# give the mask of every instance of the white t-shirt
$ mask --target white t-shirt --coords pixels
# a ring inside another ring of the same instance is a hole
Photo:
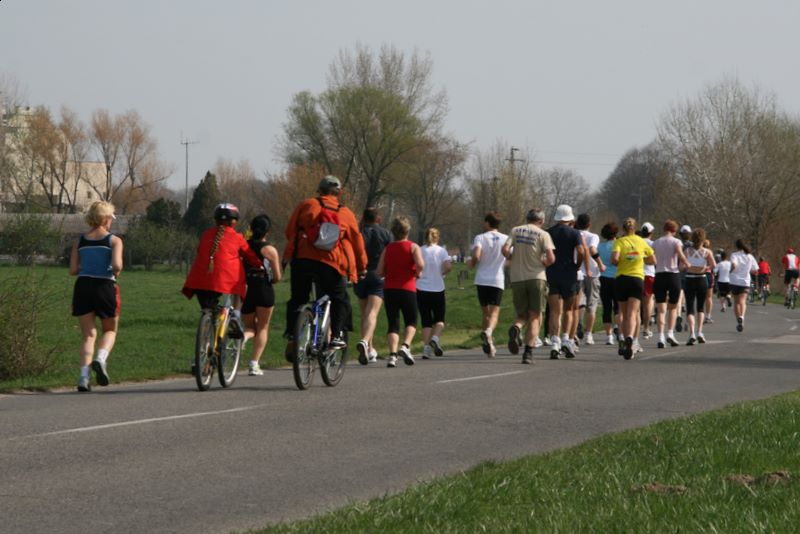
[[[717,263],[715,270],[715,274],[719,283],[730,283],[731,263],[728,259]]]
[[[442,271],[442,266],[452,261],[446,250],[442,247],[438,245],[425,245],[421,247],[421,251],[425,266],[421,277],[417,279],[416,284],[417,290],[432,292],[441,292],[445,290],[445,286]]]
[[[645,263],[644,266],[644,275],[647,277],[654,277],[656,270],[656,266]],[[654,241],[648,238],[643,238],[648,245],[653,248]]]
[[[477,269],[474,281],[475,285],[489,286],[504,289],[504,278],[503,267],[505,262],[505,258],[502,254],[502,248],[509,236],[494,230],[477,235],[474,239],[473,246],[473,255],[475,250],[479,248],[481,251],[481,256],[477,265]]]
[[[584,242],[591,257],[591,249],[594,248],[596,250],[600,242],[599,236],[587,230],[581,230],[581,233],[584,239]],[[600,276],[600,272],[599,267],[596,261],[590,257],[589,259],[590,271],[593,278],[596,278]],[[580,272],[585,275],[585,263],[581,261],[580,264]]]
[[[742,251],[737,251],[731,254],[730,261],[736,267],[730,271],[730,284],[736,286],[749,287],[751,282],[750,271],[758,271],[758,264],[756,260],[753,256]]]

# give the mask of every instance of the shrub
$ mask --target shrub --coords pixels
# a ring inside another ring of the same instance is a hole
[[[43,278],[34,275],[33,269],[29,268],[21,275],[0,280],[0,331],[0,380],[16,379],[39,374],[45,371],[51,363],[55,348],[44,348],[39,341],[38,336],[42,323],[45,309],[53,300],[46,290]]]
[[[17,214],[12,217],[6,219],[0,232],[0,252],[14,256],[17,265],[32,265],[37,255],[44,255],[50,257],[55,256],[59,253],[60,233],[51,229],[49,216],[26,214]]]

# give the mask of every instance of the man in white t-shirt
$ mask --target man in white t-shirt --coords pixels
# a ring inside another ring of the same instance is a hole
[[[589,254],[588,271],[585,263],[581,262],[581,272],[583,273],[581,303],[585,307],[584,324],[584,340],[587,345],[594,345],[592,330],[595,322],[596,312],[600,299],[600,275],[605,269],[597,249],[600,241],[599,236],[591,231],[591,219],[588,213],[581,213],[576,220],[576,229],[580,231]]]
[[[509,273],[511,282],[516,318],[509,330],[508,350],[513,354],[518,354],[522,342],[521,328],[526,327],[522,364],[532,364],[532,352],[539,334],[541,316],[545,309],[547,297],[547,282],[545,268],[555,261],[554,246],[550,234],[542,229],[545,215],[542,209],[531,209],[526,216],[527,224],[513,228],[501,251],[511,262]]]
[[[505,281],[503,270],[505,258],[502,254],[502,248],[508,236],[498,231],[501,220],[495,212],[489,212],[484,219],[484,227],[485,231],[474,238],[470,263],[471,268],[477,268],[474,282],[477,288],[478,298],[482,311],[482,329],[481,336],[483,352],[491,358],[495,356],[496,351],[493,340],[492,334],[497,324]]]

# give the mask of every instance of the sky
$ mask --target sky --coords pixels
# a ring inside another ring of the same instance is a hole
[[[491,1],[449,0],[224,0],[0,0],[0,74],[18,80],[29,105],[58,109],[64,104],[88,121],[93,111],[103,108],[116,114],[135,109],[151,127],[162,158],[175,169],[168,185],[182,189],[186,172],[184,138],[198,143],[189,146],[189,182],[192,187],[218,159],[247,160],[260,175],[284,170],[275,150],[292,96],[305,89],[317,94],[325,89],[328,69],[340,50],[353,50],[358,43],[375,49],[388,43],[410,54],[415,50],[433,59],[433,86],[447,91],[449,106],[445,130],[477,150],[487,150],[498,141],[531,151],[540,166],[572,168],[594,186],[601,184],[625,152],[653,141],[660,117],[678,102],[697,97],[704,88],[734,76],[745,85],[774,94],[782,110],[800,116],[800,3],[795,0],[600,0],[495,0]]]

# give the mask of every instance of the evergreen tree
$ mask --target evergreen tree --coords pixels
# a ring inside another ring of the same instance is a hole
[[[181,220],[180,211],[180,203],[161,197],[149,205],[146,210],[146,220],[160,227],[173,227]]]
[[[187,209],[182,218],[182,225],[185,230],[192,234],[199,235],[206,229],[214,225],[213,212],[216,205],[220,203],[221,196],[217,185],[216,176],[208,171],[203,179],[195,190],[193,194]]]

